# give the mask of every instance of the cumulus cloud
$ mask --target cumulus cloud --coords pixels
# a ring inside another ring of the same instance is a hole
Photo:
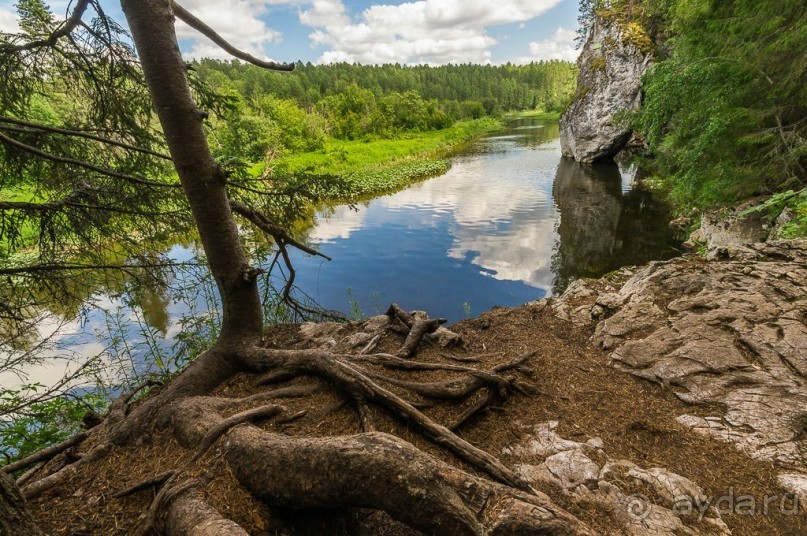
[[[575,46],[576,31],[560,27],[556,31],[550,39],[542,41],[529,43],[530,60],[553,60],[551,59],[575,61],[579,53]]]
[[[10,33],[14,33],[19,30],[18,19],[17,15],[13,12],[4,8],[0,8],[0,32]]]
[[[538,16],[558,4],[561,0],[501,0],[494,2],[487,0],[423,0],[392,5],[372,5],[354,19],[350,17],[342,0],[313,0],[300,10],[300,22],[315,29],[310,36],[314,44],[327,46],[328,50],[320,56],[319,62],[345,61],[375,64],[382,63],[420,63],[435,64],[472,62],[485,63],[491,60],[490,48],[497,41],[487,34],[486,27],[504,24],[524,22]]]
[[[280,32],[268,27],[260,17],[265,13],[265,5],[272,3],[290,3],[289,1],[277,2],[242,0],[184,0],[181,5],[211,27],[226,40],[238,48],[258,57],[267,59],[264,48],[267,44],[280,42],[282,36]],[[177,34],[180,39],[192,40],[193,44],[183,55],[188,59],[206,57],[224,59],[229,59],[230,56],[199,33],[185,24],[178,21],[176,26]]]

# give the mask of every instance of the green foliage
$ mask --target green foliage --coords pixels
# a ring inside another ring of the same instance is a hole
[[[104,408],[105,398],[99,395],[88,394],[80,395],[64,395],[27,405],[26,400],[44,388],[39,384],[27,384],[16,390],[0,388],[0,414],[13,418],[0,418],[0,447],[1,465],[29,455],[41,449],[64,440],[81,430],[83,416],[90,411],[100,412]],[[14,414],[7,414],[6,408],[21,408]]]
[[[785,213],[788,217],[776,231],[776,238],[794,238],[807,236],[807,188],[799,191],[789,190],[775,194],[764,202],[758,205],[745,210],[739,215],[743,216],[753,213],[762,213],[766,222],[772,224]]]
[[[371,98],[363,90],[370,91],[379,106],[384,97],[394,94],[403,96],[415,91],[425,103],[432,101],[452,120],[482,117],[466,114],[475,110],[475,105],[482,105],[483,114],[495,113],[496,109],[505,111],[541,108],[548,111],[559,111],[573,91],[577,73],[575,64],[555,60],[524,65],[449,65],[436,67],[388,65],[376,66],[341,63],[325,65],[317,65],[298,63],[293,73],[280,73],[267,71],[235,61],[204,60],[194,66],[200,77],[217,89],[223,87],[234,88],[248,103],[263,95],[272,94],[280,98],[294,99],[302,110],[309,110],[326,98],[337,97],[324,105],[327,110],[341,109],[360,116],[372,112]],[[362,133],[347,129],[354,139],[361,137]],[[347,94],[343,100],[337,96]]]
[[[632,122],[644,133],[655,158],[651,162],[656,175],[664,177],[675,201],[684,206],[703,206],[728,203],[753,195],[803,187],[807,162],[807,86],[807,14],[800,0],[769,1],[743,0],[671,0],[666,3],[666,20],[675,35],[670,41],[672,53],[652,69],[645,79],[645,103]]]
[[[489,118],[479,120],[461,122],[447,129],[407,135],[397,139],[358,140],[352,141],[328,140],[322,150],[304,153],[290,154],[275,163],[274,170],[276,174],[302,177],[318,198],[350,200],[388,191],[397,190],[413,182],[443,173],[448,169],[448,163],[438,156],[450,147],[471,139],[483,132],[500,128],[500,121]]]
[[[606,61],[604,55],[598,55],[589,62],[590,67],[594,70],[604,72],[606,68]]]

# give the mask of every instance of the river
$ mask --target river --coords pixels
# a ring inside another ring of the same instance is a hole
[[[350,313],[352,300],[366,314],[382,313],[393,300],[407,309],[421,309],[454,322],[497,306],[513,306],[561,292],[573,278],[601,275],[618,267],[674,256],[678,245],[667,224],[666,209],[644,190],[632,187],[632,171],[622,172],[617,165],[582,166],[560,155],[558,122],[525,118],[508,121],[507,128],[470,144],[452,157],[452,167],[446,174],[358,206],[338,206],[319,214],[309,239],[333,261],[296,254],[300,287],[323,306]]]
[[[407,309],[421,309],[454,322],[497,306],[513,306],[561,292],[575,278],[601,275],[619,267],[676,256],[678,244],[668,226],[667,209],[644,190],[632,184],[632,170],[622,170],[616,165],[582,166],[560,155],[558,122],[529,118],[508,120],[506,128],[468,144],[451,155],[452,167],[446,174],[413,185],[397,193],[378,197],[362,204],[331,206],[317,213],[307,241],[332,258],[330,262],[294,251],[298,288],[321,306],[351,315],[370,315],[383,312],[392,301]],[[76,319],[51,316],[41,322],[39,337],[50,337],[39,363],[26,368],[27,380],[51,385],[90,357],[96,356],[99,381],[130,380],[158,356],[158,368],[175,368],[175,344],[191,330],[203,331],[215,323],[215,296],[209,284],[196,284],[203,277],[198,268],[180,271],[163,285],[112,292],[98,291],[92,297],[93,306]],[[175,245],[168,254],[176,260],[189,260],[195,256],[191,246]],[[0,385],[13,386],[25,381],[14,375],[0,372]]]

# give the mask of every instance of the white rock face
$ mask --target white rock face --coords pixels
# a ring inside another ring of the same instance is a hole
[[[587,164],[610,160],[630,141],[631,131],[614,124],[613,119],[616,112],[635,109],[641,104],[641,78],[651,63],[652,55],[644,53],[632,43],[625,41],[618,23],[597,17],[578,60],[579,73],[577,87],[578,97],[561,117],[560,128],[560,141],[563,155]]]

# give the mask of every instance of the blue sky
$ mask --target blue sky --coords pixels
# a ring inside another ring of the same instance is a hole
[[[388,63],[416,64],[475,63],[524,63],[534,60],[559,59],[575,60],[577,53],[573,43],[577,14],[577,0],[384,0],[179,0],[181,4],[237,46],[257,56],[282,61],[310,61],[314,63],[345,61],[369,64]],[[219,48],[180,22],[177,29],[183,54],[188,58],[227,57]],[[13,0],[0,0],[0,31],[14,31],[16,19]],[[118,2],[101,0],[108,13],[122,20]],[[55,14],[64,16],[69,2],[61,0],[50,3]]]

